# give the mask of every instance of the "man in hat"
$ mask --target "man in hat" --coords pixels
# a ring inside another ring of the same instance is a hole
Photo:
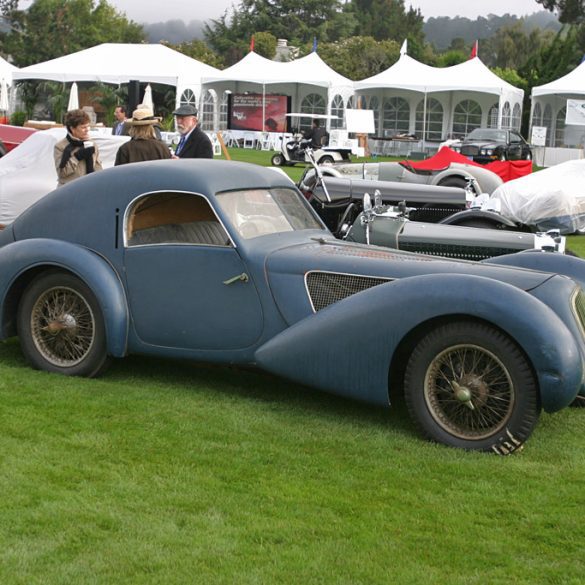
[[[141,105],[133,113],[133,118],[126,123],[130,125],[129,135],[132,139],[128,142],[124,143],[117,151],[115,162],[115,166],[129,163],[161,159],[169,159],[171,156],[169,149],[162,141],[157,138],[155,131],[155,126],[159,123],[159,119],[154,116],[152,110],[148,107]]]
[[[183,105],[173,112],[176,120],[176,126],[181,136],[180,142],[177,146],[173,158],[213,158],[213,149],[211,141],[208,137],[198,126],[197,111],[195,107],[190,105]]]

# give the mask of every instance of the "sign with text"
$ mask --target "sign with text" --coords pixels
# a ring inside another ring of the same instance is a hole
[[[565,124],[568,125],[585,125],[585,101],[581,100],[567,99],[566,115]]]
[[[276,132],[285,132],[287,127],[287,120],[286,115],[288,111],[289,100],[288,96],[268,94],[267,95],[246,93],[248,94],[234,94],[230,95],[229,114],[229,129],[242,130]]]
[[[533,146],[546,146],[547,127],[533,126],[531,134],[531,141],[530,141]]]

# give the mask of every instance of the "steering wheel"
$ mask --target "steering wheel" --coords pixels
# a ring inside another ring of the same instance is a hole
[[[249,238],[253,238],[260,235],[260,231],[258,227],[255,222],[248,220],[243,222],[239,226],[239,230],[243,237],[247,239]]]

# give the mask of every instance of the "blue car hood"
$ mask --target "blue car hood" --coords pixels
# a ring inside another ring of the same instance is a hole
[[[386,248],[344,242],[337,240],[320,240],[313,242],[296,245],[271,252],[266,261],[266,272],[270,286],[279,309],[289,323],[295,322],[313,311],[308,297],[305,280],[307,274],[313,272],[326,272],[350,275],[376,277],[392,280],[430,274],[470,274],[502,281],[526,291],[532,290],[554,276],[549,273],[511,267],[440,258],[393,250]]]

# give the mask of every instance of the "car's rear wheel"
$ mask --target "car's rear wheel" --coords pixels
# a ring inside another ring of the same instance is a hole
[[[333,164],[334,160],[332,156],[328,155],[325,155],[321,157],[318,162],[319,165],[326,165]]]
[[[489,325],[467,321],[463,321],[437,327],[422,339],[411,354],[405,373],[405,398],[412,419],[427,438],[451,446],[470,450],[491,451],[501,454],[508,454],[519,448],[530,435],[538,420],[540,407],[536,382],[529,362],[521,350],[510,338]]]
[[[271,162],[273,166],[278,166],[276,167],[282,166],[286,163],[285,159],[283,155],[279,153],[276,154],[272,156]]]
[[[93,377],[99,375],[108,363],[106,338],[104,321],[98,301],[88,286],[78,278],[68,273],[52,271],[41,275],[32,281],[25,291],[19,306],[17,325],[19,338],[23,353],[32,366],[38,369],[69,375]]]
[[[455,187],[465,189],[468,182],[465,178],[461,177],[447,177],[438,183],[439,186],[450,187]]]

